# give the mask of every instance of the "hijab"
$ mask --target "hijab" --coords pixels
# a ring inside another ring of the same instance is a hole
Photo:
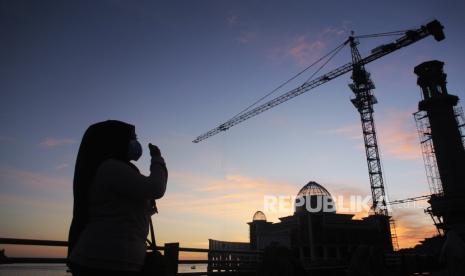
[[[72,250],[89,219],[88,193],[94,177],[100,165],[107,159],[115,159],[128,164],[129,166],[138,171],[137,167],[129,161],[128,152],[129,141],[136,138],[135,130],[135,126],[119,121],[113,120],[109,120],[91,125],[86,131],[82,139],[76,160],[73,184],[73,195],[74,199],[73,206],[73,218],[69,232],[68,243],[68,258]]]

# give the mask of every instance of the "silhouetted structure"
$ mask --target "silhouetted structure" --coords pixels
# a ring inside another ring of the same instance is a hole
[[[348,264],[352,255],[360,245],[368,246],[380,252],[387,251],[392,251],[392,247],[389,226],[389,217],[381,215],[372,215],[359,220],[353,218],[354,214],[337,214],[335,208],[310,212],[305,208],[297,206],[293,215],[280,218],[280,222],[276,223],[269,222],[260,215],[260,219],[256,219],[258,212],[254,215],[254,220],[248,223],[250,227],[250,243],[251,249],[262,250],[270,246],[283,246],[291,250],[296,257],[306,269],[324,266],[332,267]],[[319,201],[333,202],[331,195],[324,187],[315,182],[310,182],[298,192],[297,199],[302,198],[306,204],[312,207]]]
[[[210,239],[209,240],[208,266],[207,268],[208,272],[219,272],[223,271],[230,272],[234,271],[237,272],[248,272],[256,270],[256,263],[258,259],[257,255],[250,254],[250,247],[249,243],[243,242],[236,242],[222,241]]]
[[[437,173],[440,179],[436,179],[432,186],[432,195],[429,201],[432,215],[438,218],[437,223],[437,227],[445,231],[453,230],[459,234],[462,238],[465,238],[465,153],[463,141],[463,135],[459,129],[464,126],[460,124],[460,110],[456,107],[459,100],[457,96],[448,93],[446,85],[446,75],[443,71],[444,62],[434,60],[425,62],[415,67],[414,71],[418,76],[417,84],[422,88],[422,96],[423,100],[419,102],[418,106],[421,117],[416,116],[417,120],[421,120],[426,121],[427,126],[427,130],[424,134],[428,138],[423,143],[430,140],[432,145],[431,153],[434,153],[434,157],[437,167]]]

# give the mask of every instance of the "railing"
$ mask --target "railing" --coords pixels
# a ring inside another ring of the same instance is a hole
[[[167,243],[163,246],[157,246],[157,250],[164,252],[165,260],[169,274],[173,275],[192,276],[196,275],[239,274],[251,275],[256,274],[256,268],[260,261],[261,251],[214,250],[199,248],[179,247],[179,243]],[[6,238],[0,238],[0,244],[9,245],[24,245],[43,246],[64,247],[68,247],[68,242],[64,241]],[[66,264],[67,258],[42,258],[20,257],[12,257],[0,256],[0,264],[36,263],[47,264]],[[207,272],[178,272],[178,264],[207,264]],[[212,260],[210,256],[216,253],[230,255],[247,255],[256,256],[251,260]],[[201,260],[187,259],[179,260],[179,252],[186,252],[207,253],[209,257],[207,260]]]

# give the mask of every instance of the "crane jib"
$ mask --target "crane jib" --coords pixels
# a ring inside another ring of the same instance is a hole
[[[197,137],[192,143],[197,143],[219,133],[227,130],[232,127],[271,108],[287,101],[295,97],[315,88],[352,70],[352,63],[348,63],[334,70],[311,81],[305,83],[298,87],[251,110],[233,118],[221,124],[217,127]],[[370,55],[360,60],[358,64],[365,65],[397,50],[410,45],[430,35],[432,35],[438,42],[445,38],[443,31],[443,27],[439,21],[435,20],[419,28],[420,29],[406,31],[404,36],[389,44],[383,45],[383,47],[377,47],[375,51]]]

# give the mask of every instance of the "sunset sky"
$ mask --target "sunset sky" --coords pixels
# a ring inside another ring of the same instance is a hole
[[[179,242],[183,246],[207,248],[209,238],[232,241],[248,241],[248,223],[255,211],[262,209],[264,195],[294,195],[311,179],[326,187],[333,196],[370,195],[369,182],[358,113],[350,102],[349,75],[343,76],[198,144],[190,142],[199,135],[225,121],[344,41],[353,29],[359,35],[416,28],[436,18],[445,26],[446,39],[440,43],[430,37],[367,65],[376,86],[375,93],[379,102],[374,108],[388,196],[392,200],[425,195],[429,191],[412,113],[416,111],[420,95],[413,69],[418,63],[435,59],[445,62],[449,92],[465,100],[465,1],[231,1],[131,1],[127,0],[75,1],[12,1],[0,0],[0,121],[0,237],[66,240],[72,212],[72,180],[76,155],[82,135],[89,124],[108,119],[116,119],[134,124],[140,141],[144,146],[144,156],[135,164],[147,175],[149,165],[148,142],[160,146],[169,170],[168,189],[164,198],[158,201],[159,213],[153,217],[158,243]],[[418,241],[435,233],[431,219],[419,208],[393,209],[401,247],[412,246]],[[64,249],[34,249],[27,247],[7,247],[8,255],[63,255]],[[375,47],[397,38],[360,40],[359,50],[364,57]],[[350,49],[346,47],[324,68],[323,73],[350,61]],[[311,71],[272,96],[276,96],[299,85],[311,75]],[[265,213],[272,222],[291,213]]]

